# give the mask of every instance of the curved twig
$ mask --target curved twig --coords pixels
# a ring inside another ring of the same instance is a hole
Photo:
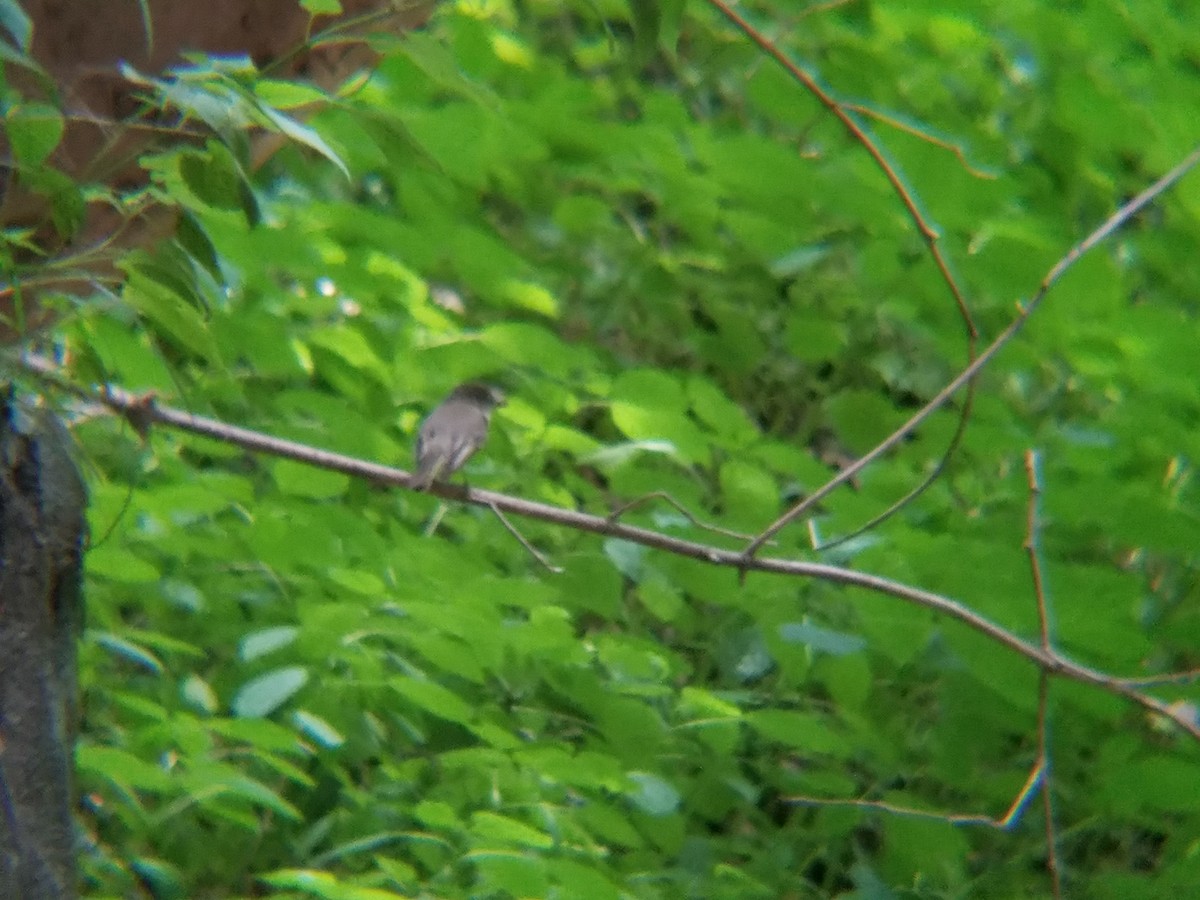
[[[849,465],[761,532],[744,550],[745,558],[751,559],[765,543],[787,525],[811,509],[837,487],[853,478],[868,465],[896,446],[965,385],[972,381],[979,372],[1021,329],[1059,279],[1083,256],[1200,162],[1200,146],[1196,146],[1187,157],[1150,186],[1122,206],[1082,241],[1076,245],[1054,265],[1043,279],[1031,300],[1023,306],[1018,303],[1018,314],[1006,329],[922,408],[868,453]]]
[[[722,0],[707,0],[758,46],[780,65],[838,119],[854,140],[861,144],[877,165],[904,206],[910,218],[927,245],[931,258],[952,294],[967,332],[967,370],[972,373],[966,380],[967,391],[955,431],[931,473],[901,498],[845,540],[877,526],[918,497],[942,474],[960,445],[970,419],[975,397],[974,369],[979,333],[961,290],[958,286],[938,245],[939,234],[926,220],[900,177],[876,144],[848,111],[857,108],[837,101],[798,66],[774,43]],[[779,522],[779,528],[810,510],[816,501],[815,495],[797,503]],[[818,493],[823,496],[848,480],[848,476],[833,479]],[[747,549],[747,555],[754,555],[763,544],[755,540]],[[876,457],[872,457],[854,471],[859,470]]]

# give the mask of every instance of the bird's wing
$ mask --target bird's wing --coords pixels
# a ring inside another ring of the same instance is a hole
[[[455,416],[433,414],[423,425],[418,434],[416,446],[417,471],[416,480],[419,485],[425,486],[458,470],[482,445],[487,436],[488,416],[485,412],[473,408],[468,410],[454,410]],[[452,427],[443,423],[444,418],[452,421],[456,416],[457,420]]]

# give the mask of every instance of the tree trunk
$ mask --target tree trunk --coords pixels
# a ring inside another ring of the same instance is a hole
[[[73,813],[72,762],[77,719],[75,644],[82,622],[81,568],[85,491],[69,452],[70,438],[58,420],[44,410],[27,407],[8,392],[0,398],[0,899],[58,900],[77,897]]]

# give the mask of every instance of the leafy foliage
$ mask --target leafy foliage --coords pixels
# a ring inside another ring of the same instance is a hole
[[[84,860],[90,896],[223,897],[1003,897],[1047,895],[1045,830],[1034,805],[1007,831],[852,808],[798,805],[791,797],[879,800],[912,809],[1002,817],[1037,757],[1037,671],[973,631],[865,592],[732,572],[535,522],[519,526],[565,573],[550,576],[485,511],[453,507],[430,529],[438,502],[194,438],[156,431],[148,445],[114,417],[76,423],[92,486],[88,633],[81,655],[86,726],[78,761],[90,845]],[[602,513],[647,492],[664,491],[701,518],[752,534],[829,477],[831,460],[865,452],[935,394],[967,360],[962,319],[919,234],[877,166],[828,114],[708,4],[538,3],[445,7],[427,32],[379,41],[376,73],[302,125],[281,111],[312,99],[238,61],[207,61],[145,85],[160,104],[208,125],[214,138],[145,157],[157,195],[185,215],[174,240],[124,256],[121,297],[84,297],[56,334],[78,378],[155,391],[195,411],[351,455],[405,464],[420,415],[460,380],[490,378],[511,393],[470,483]],[[983,377],[964,441],[947,473],[898,516],[852,542],[815,555],[801,526],[780,533],[771,556],[815,556],[948,594],[1020,634],[1037,636],[1036,603],[1026,558],[1026,448],[1041,452],[1045,514],[1040,529],[1056,643],[1102,670],[1137,677],[1198,665],[1196,384],[1200,381],[1194,252],[1200,180],[1193,176],[1072,271]],[[1148,0],[1132,19],[1116,4],[1053,6],[1022,0],[966,13],[929,4],[751,5],[772,38],[859,113],[931,220],[985,339],[1000,331],[1065,251],[1192,147],[1200,26],[1191,8]],[[1061,864],[1072,896],[1183,897],[1200,888],[1197,747],[1101,691],[1055,682],[1051,691],[1052,785]],[[812,530],[829,539],[856,529],[915,485],[948,445],[962,405],[935,413],[904,446],[825,501]],[[6,116],[18,162],[40,167],[60,125],[52,111],[16,106]],[[252,178],[242,129],[275,128],[295,142]],[[684,537],[713,538],[666,505],[647,505],[628,518]]]

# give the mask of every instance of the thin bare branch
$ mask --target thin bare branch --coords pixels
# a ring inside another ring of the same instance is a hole
[[[660,500],[665,502],[686,518],[688,522],[697,528],[737,540],[750,540],[753,536],[723,528],[719,526],[701,521],[690,512],[678,501],[665,491],[656,491],[637,498],[619,507],[609,514],[610,521],[617,521],[627,513],[654,500]]]
[[[843,107],[864,116],[870,117],[882,122],[897,130],[904,132],[932,145],[949,151],[958,159],[963,169],[976,179],[995,180],[997,176],[971,166],[961,148],[954,144],[937,138],[915,126],[864,105],[845,103]]]
[[[744,550],[746,557],[753,557],[766,542],[798,517],[806,513],[838,487],[853,478],[866,467],[895,447],[969,382],[1014,338],[1041,303],[1049,291],[1076,261],[1181,178],[1200,161],[1200,145],[1181,162],[1150,186],[1122,206],[1051,268],[1028,304],[1018,307],[1018,314],[1006,329],[923,407],[868,453],[844,469],[762,531]]]
[[[927,810],[880,801],[857,799],[820,798],[803,795],[793,795],[782,798],[786,802],[798,805],[868,809],[898,815],[935,820],[957,825],[982,826],[1002,830],[1008,830],[1018,821],[1024,809],[1041,784],[1042,772],[1040,765],[1034,764],[1026,781],[1003,817],[997,818],[976,814],[949,813],[933,810]]]
[[[949,464],[951,458],[965,435],[970,416],[970,406],[973,402],[973,392],[968,394],[967,403],[958,420],[955,431],[942,455],[932,469],[921,480],[916,486],[881,512],[856,529],[831,541],[823,543],[818,546],[814,545],[814,549],[825,551],[846,543],[876,528],[917,498],[939,479]]]
[[[1200,669],[1183,670],[1185,671],[1165,673],[1159,675],[1119,679],[1128,686],[1138,688],[1152,687],[1173,684],[1186,684],[1200,680]]]
[[[423,536],[428,537],[432,536],[436,532],[449,508],[445,503],[439,503],[432,517],[426,524],[422,532]]]
[[[952,275],[946,261],[937,245],[939,234],[924,218],[914,198],[904,185],[901,178],[872,139],[837,100],[822,88],[775,44],[723,0],[707,0],[714,7],[783,68],[821,103],[843,126],[874,160],[907,210],[909,216],[928,245],[932,257],[955,300],[970,336],[977,336],[977,331],[962,293]]]
[[[1090,685],[1125,699],[1172,722],[1195,739],[1200,740],[1200,723],[1176,706],[1127,685],[1119,678],[1076,662],[1057,651],[1031,643],[953,599],[880,576],[831,565],[791,559],[746,556],[744,552],[724,549],[582,512],[479,489],[435,482],[426,492],[445,499],[502,509],[512,514],[554,523],[569,528],[621,539],[740,572],[749,571],[822,580],[896,598],[952,618],[1023,657],[1048,674]],[[382,484],[412,488],[413,473],[300,444],[147,401],[147,397],[112,387],[93,392],[74,384],[57,372],[52,363],[26,355],[21,358],[28,369],[70,393],[103,402],[124,415],[135,409],[140,422],[152,422],[263,453],[294,460]]]
[[[1044,670],[1039,673],[1039,686],[1037,728],[1039,750],[1038,755],[1043,771],[1041,790],[1044,820],[1045,839],[1047,854],[1046,867],[1051,879],[1052,895],[1057,900],[1062,897],[1062,884],[1061,865],[1058,855],[1058,839],[1056,834],[1052,788],[1052,767],[1049,754],[1048,743],[1047,713],[1049,689],[1049,674]]]
[[[852,107],[837,101],[798,66],[774,43],[722,0],[708,0],[716,8],[769,56],[780,65],[838,119],[854,140],[862,146],[875,162],[904,206],[910,218],[926,243],[930,256],[953,297],[967,332],[967,369],[973,373],[966,379],[967,390],[956,429],[934,468],[920,483],[854,535],[877,526],[921,495],[940,475],[949,464],[961,443],[973,409],[975,390],[973,363],[976,358],[979,333],[962,292],[958,286],[938,245],[939,234],[925,219],[914,198],[875,142],[850,114]],[[801,501],[780,520],[779,529],[811,508],[817,503],[814,496]],[[854,476],[844,472],[826,486],[830,491]],[[766,541],[755,540],[747,549],[747,555],[753,556]],[[763,534],[768,540],[772,534]]]
[[[561,574],[566,570],[550,563],[548,559],[533,546],[509,520],[495,503],[489,503],[488,506],[504,526],[539,564],[548,571],[554,574]]]
[[[1044,761],[1040,757],[1031,769],[1026,781],[1022,788],[1015,797],[1004,817],[998,820],[998,827],[1006,830],[1012,827],[1020,820],[1024,810],[1033,797],[1042,786],[1045,775]]]
[[[1024,458],[1029,494],[1027,504],[1026,535],[1023,547],[1029,559],[1039,623],[1039,632],[1043,648],[1049,650],[1051,646],[1049,616],[1045,593],[1045,584],[1039,554],[1039,515],[1041,491],[1040,456],[1035,450],[1027,450]]]
[[[1024,548],[1028,556],[1038,616],[1041,645],[1045,651],[1052,652],[1050,619],[1040,556],[1040,507],[1042,488],[1039,453],[1031,449],[1026,451],[1024,458],[1028,490],[1026,529]],[[1037,717],[1038,758],[1043,774],[1041,788],[1047,856],[1046,867],[1051,879],[1052,895],[1057,900],[1062,897],[1061,870],[1057,850],[1058,841],[1054,823],[1052,766],[1048,743],[1049,674],[1044,668],[1039,674],[1038,708]]]
[[[928,810],[880,801],[856,799],[821,798],[804,795],[791,795],[783,798],[784,802],[805,806],[868,809],[894,815],[919,818],[965,826],[981,826],[1001,830],[1009,830],[1018,822],[1033,796],[1042,788],[1045,772],[1041,758],[1031,768],[1025,782],[1002,817],[996,818],[978,814],[951,813],[934,810]]]

